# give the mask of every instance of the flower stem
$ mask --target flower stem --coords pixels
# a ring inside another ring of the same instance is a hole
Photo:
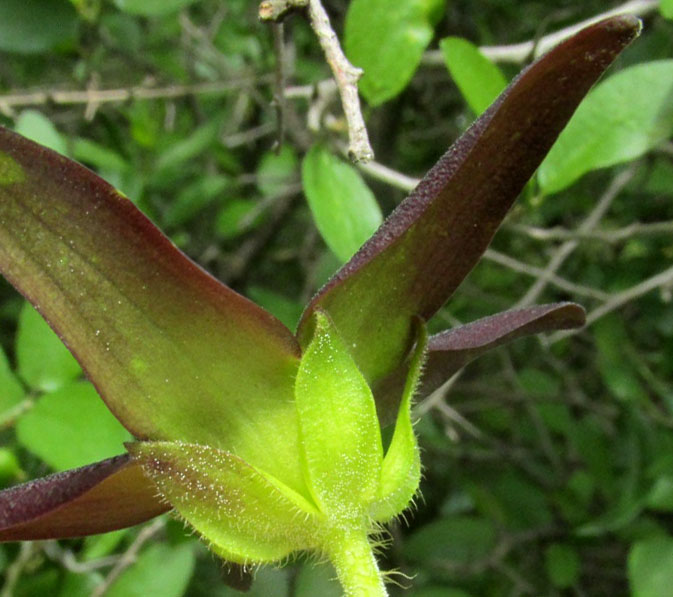
[[[340,582],[344,591],[344,597],[386,597],[388,594],[385,588],[382,575],[380,571],[365,529],[339,529],[331,533],[327,553],[335,568]]]

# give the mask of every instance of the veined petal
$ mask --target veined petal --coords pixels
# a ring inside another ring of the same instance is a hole
[[[377,232],[313,299],[303,316],[298,335],[303,346],[310,342],[313,310],[320,307],[330,315],[368,381],[375,384],[400,366],[413,343],[412,316],[418,315],[427,320],[441,307],[480,258],[514,200],[540,163],[586,93],[614,59],[640,32],[640,23],[634,16],[618,16],[590,26],[559,45],[522,72],[494,103],[433,167],[411,195],[398,207]]]
[[[33,303],[73,352],[113,413],[137,438],[176,439],[229,447],[261,467],[266,464],[267,449],[258,438],[278,437],[278,451],[296,441],[292,396],[299,349],[290,331],[271,315],[216,280],[182,254],[129,200],[87,169],[6,129],[0,129],[0,271]],[[290,449],[279,474],[299,484],[299,464],[290,459]]]
[[[169,510],[171,506],[160,497],[152,481],[145,477],[139,464],[132,462],[128,455],[123,455],[80,468],[56,474],[10,488],[0,492],[0,541],[31,540],[77,537],[110,531],[138,524]]]
[[[502,312],[443,332],[430,337],[428,344],[428,353],[419,394],[424,397],[439,387],[461,368],[487,351],[522,337],[549,331],[581,327],[585,322],[585,311],[581,306],[574,303],[553,303]],[[388,410],[395,405],[404,386],[404,372],[396,371],[379,385],[376,393],[380,404],[389,405]]]
[[[294,551],[316,547],[319,514],[316,509],[300,495],[265,472],[258,470],[234,455],[212,447],[178,442],[139,442],[126,445],[129,451],[156,485],[160,492],[209,544],[212,550],[226,560],[242,564],[278,561]]]

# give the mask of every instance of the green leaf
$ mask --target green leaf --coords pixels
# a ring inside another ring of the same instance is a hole
[[[266,309],[274,315],[290,329],[294,329],[302,313],[303,307],[298,301],[290,299],[280,294],[269,289],[256,286],[252,286],[247,289],[247,295],[259,305]]]
[[[205,151],[216,141],[221,125],[219,119],[215,119],[194,130],[189,137],[182,139],[171,145],[164,151],[159,156],[156,163],[157,176],[161,176],[163,171],[175,170],[186,162],[196,157]]]
[[[0,424],[7,417],[11,417],[14,410],[23,400],[25,396],[24,388],[12,370],[4,350],[0,346]]]
[[[67,156],[67,144],[65,139],[58,131],[49,119],[40,112],[35,110],[24,110],[20,115],[16,121],[14,129],[18,133],[27,138],[62,154]]]
[[[653,510],[665,512],[673,512],[673,476],[669,475],[662,475],[657,478],[650,491],[647,497],[647,507]]]
[[[14,452],[6,448],[0,448],[0,485],[3,486],[11,481],[15,481],[26,474],[22,470],[19,462]]]
[[[627,346],[630,341],[622,319],[618,315],[612,314],[600,319],[593,327],[598,352],[597,367],[605,384],[616,399],[636,403],[642,403],[648,400],[648,394],[640,381],[634,366],[628,357],[626,350]]]
[[[87,537],[84,542],[81,554],[82,561],[91,561],[105,557],[113,553],[120,543],[129,533],[129,529],[122,529],[120,530]]]
[[[65,384],[81,375],[81,369],[78,363],[59,338],[51,329],[39,313],[28,303],[24,303],[19,316],[16,340],[17,369],[20,376],[31,388],[46,392],[50,392],[60,388]]]
[[[359,83],[360,92],[373,105],[379,105],[400,93],[406,86],[417,69],[424,51],[432,38],[434,29],[432,21],[439,5],[444,3],[440,0],[406,0],[402,2],[392,2],[388,0],[353,0],[349,6],[345,23],[344,42],[347,56],[354,65],[364,69],[364,74]]]
[[[498,67],[482,54],[477,47],[465,39],[457,37],[448,37],[441,40],[439,45],[447,67],[453,79],[467,103],[477,116],[486,110],[507,85],[507,81]]]
[[[254,468],[236,456],[211,447],[177,442],[142,442],[128,445],[129,452],[142,464],[146,473],[156,484],[160,492],[193,527],[210,543],[213,550],[226,560],[243,564],[276,561],[297,550],[314,547],[311,534],[317,513],[314,507],[302,496],[273,478],[273,471],[263,472]]]
[[[357,171],[351,166],[345,163],[320,146],[314,146],[305,156],[302,166],[302,180],[306,196],[319,232],[330,249],[343,261],[347,261],[382,223],[382,214],[374,196]]]
[[[134,564],[125,570],[109,588],[105,593],[106,597],[182,597],[185,593],[194,569],[195,562],[194,543],[190,542],[176,545],[156,544],[150,546],[140,554]]]
[[[469,564],[474,561],[487,557],[496,544],[497,534],[492,522],[484,518],[465,516],[458,516],[438,520],[423,527],[411,535],[406,544],[404,550],[406,556],[415,561],[422,562],[426,565],[447,563],[462,564]]]
[[[673,583],[673,537],[662,536],[643,540],[635,543],[630,550],[628,558],[628,574],[632,597],[661,597],[669,594]]]
[[[553,543],[546,548],[545,553],[545,567],[549,578],[553,585],[558,588],[568,588],[574,585],[578,580],[580,573],[580,560],[576,550],[572,547],[568,545],[557,543]]]
[[[248,199],[232,198],[234,199],[228,199],[218,213],[215,222],[215,229],[218,236],[225,240],[233,239],[261,221],[261,214],[251,217],[251,212],[258,206],[255,201]]]
[[[267,196],[271,196],[276,194],[289,184],[294,181],[297,176],[298,160],[296,154],[292,148],[286,145],[280,149],[278,153],[271,151],[265,153],[261,158],[256,172],[257,186],[261,193]]]
[[[100,573],[89,573],[83,574],[81,573],[67,572],[61,586],[57,597],[89,597],[94,592],[97,585],[101,583],[103,579]]]
[[[292,572],[291,568],[280,569],[272,566],[263,567],[255,571],[254,581],[250,590],[244,593],[245,597],[296,597],[294,593],[290,589],[290,580],[288,572]],[[210,591],[206,597],[241,597],[242,592],[231,589],[226,589],[226,593],[213,595]]]
[[[0,50],[19,53],[38,53],[45,52],[61,45],[74,41],[77,31],[78,20],[76,11],[68,2],[49,0],[3,0],[0,4]]]
[[[673,0],[660,0],[660,12],[664,17],[669,19],[673,19]]]
[[[65,470],[78,467],[125,452],[123,444],[131,439],[130,434],[114,417],[106,407],[91,384],[87,382],[74,382],[40,398],[32,409],[21,417],[16,426],[17,437],[21,444],[56,470]]]
[[[163,16],[177,11],[193,3],[198,0],[114,0],[115,5],[121,10],[127,13],[132,14],[151,17],[152,16]]]
[[[336,572],[331,564],[327,562],[310,562],[301,566],[295,580],[293,597],[342,597],[343,590],[336,578]]]
[[[629,67],[612,76],[590,92],[564,130],[540,167],[538,178],[542,191],[547,194],[559,191],[569,186],[587,172],[636,159],[670,136],[673,131],[673,104],[671,92],[673,85],[673,60],[660,60]]]
[[[374,400],[370,390],[333,325],[323,313],[316,312],[316,325],[314,338],[303,355],[296,378],[295,393],[304,463],[312,496],[322,511],[330,517],[358,517],[376,499],[383,456],[381,438]]]
[[[163,222],[166,227],[174,227],[185,224],[207,206],[219,198],[231,183],[229,177],[217,173],[217,175],[205,175],[200,177],[192,183],[186,186],[180,191],[175,199],[167,208],[164,214]]]
[[[0,270],[35,303],[73,351],[112,412],[138,438],[177,439],[216,446],[225,445],[252,464],[278,466],[277,475],[294,488],[304,484],[297,455],[298,435],[293,400],[293,379],[298,363],[299,348],[291,332],[271,315],[214,279],[180,253],[129,201],[92,172],[4,129],[0,129],[0,204]],[[29,354],[33,368],[44,359]]]
[[[72,156],[76,159],[93,167],[99,170],[117,173],[122,173],[128,170],[129,165],[121,155],[107,147],[87,138],[78,138],[74,140]],[[41,142],[37,139],[32,139],[38,142]]]

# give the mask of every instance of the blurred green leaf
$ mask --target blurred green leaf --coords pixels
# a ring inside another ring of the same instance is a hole
[[[328,563],[310,562],[302,565],[295,579],[294,590],[293,597],[341,597],[343,592],[337,579],[336,572],[332,566]]]
[[[75,40],[78,23],[77,13],[73,6],[67,2],[50,0],[3,0],[0,4],[0,50],[4,51],[29,54],[45,52]]]
[[[496,545],[496,531],[492,521],[487,519],[467,516],[458,516],[438,520],[422,527],[410,536],[404,548],[405,555],[412,560],[426,564],[440,563],[468,564],[487,556]]]
[[[660,11],[663,17],[670,19],[673,19],[673,0],[660,0]]]
[[[257,182],[257,187],[263,195],[271,196],[276,194],[295,179],[298,177],[297,169],[299,164],[296,154],[290,146],[284,145],[278,153],[271,151],[265,153],[261,158],[256,172]]]
[[[12,594],[12,597],[34,597],[38,595],[57,595],[61,578],[60,570],[53,568],[42,569],[30,575],[22,574]]]
[[[47,392],[56,390],[68,382],[81,375],[81,369],[78,363],[59,338],[48,325],[41,316],[27,301],[22,307],[19,317],[16,341],[16,351],[19,375],[31,388]]]
[[[183,225],[196,215],[208,205],[218,199],[231,183],[230,178],[224,175],[219,174],[215,175],[205,175],[196,179],[193,183],[185,186],[165,211],[163,221],[165,226],[172,227]]]
[[[593,326],[598,355],[597,365],[604,382],[614,397],[620,400],[632,402],[646,401],[648,397],[647,393],[640,381],[633,365],[627,355],[627,347],[630,341],[622,319],[617,315],[612,314],[600,319]]]
[[[407,0],[403,2],[392,2],[388,0],[353,0],[349,5],[345,23],[344,41],[347,55],[351,62],[365,71],[358,88],[371,105],[379,105],[400,93],[406,86],[414,74],[426,47],[432,39],[434,28],[433,20],[444,5],[444,0]]]
[[[0,448],[0,486],[3,486],[9,482],[18,479],[24,474],[22,470],[19,462],[14,452],[6,448]]]
[[[471,597],[471,595],[461,589],[446,587],[425,587],[423,588],[411,591],[410,597]]]
[[[244,594],[231,588],[227,588],[223,590],[221,597],[240,597],[244,595],[247,597],[290,597],[290,586],[288,570],[269,567],[263,567],[255,573],[254,581],[250,590]],[[217,597],[220,597],[219,593]],[[292,597],[295,597],[293,593]]]
[[[440,47],[447,67],[455,83],[469,106],[476,115],[480,115],[490,105],[506,86],[507,82],[500,69],[481,53],[477,47],[465,39],[457,37],[448,37],[440,40]]]
[[[272,290],[257,286],[252,286],[247,289],[247,295],[256,303],[269,311],[279,319],[290,329],[295,329],[303,310],[303,305],[297,301],[288,298]]]
[[[67,145],[66,141],[49,119],[40,112],[36,110],[24,110],[16,121],[14,129],[20,134],[30,139],[64,155],[67,155]]]
[[[32,409],[22,416],[17,423],[16,428],[17,437],[20,443],[56,470],[65,470],[86,465],[124,452],[123,443],[133,438],[112,415],[89,382],[74,382],[40,398]]]
[[[122,529],[97,535],[89,536],[84,539],[84,544],[81,556],[84,561],[89,561],[101,558],[111,554],[120,543],[129,533],[129,529]]]
[[[673,583],[673,537],[655,537],[635,543],[630,550],[628,558],[628,574],[632,597],[663,597],[670,594]]]
[[[541,398],[553,398],[559,394],[560,388],[560,383],[557,378],[542,370],[530,367],[523,367],[517,373],[517,378],[522,387],[525,391],[533,396]]]
[[[172,546],[165,544],[153,544],[143,551],[133,565],[124,571],[105,593],[106,597],[182,597],[186,590],[194,568],[195,561],[194,546],[193,541]]]
[[[96,586],[101,583],[103,579],[100,573],[81,573],[67,572],[64,578],[59,592],[57,597],[90,597]]]
[[[92,166],[98,170],[102,171],[125,172],[130,166],[120,154],[105,146],[90,139],[80,137],[75,140],[73,146],[73,158],[81,162]]]
[[[12,410],[24,400],[25,393],[24,388],[11,369],[7,357],[0,346],[0,424],[5,417],[11,415]]]
[[[580,573],[580,560],[576,550],[569,545],[557,543],[553,543],[546,548],[545,553],[545,567],[548,576],[553,585],[558,588],[567,588],[573,586],[578,580]]]
[[[161,171],[170,171],[175,169],[179,166],[203,153],[208,147],[216,141],[220,128],[220,123],[218,119],[214,119],[196,129],[191,135],[184,139],[178,141],[171,145],[164,151],[160,155],[156,163],[157,176],[161,176]]]
[[[215,222],[215,229],[217,234],[221,239],[226,240],[235,238],[244,232],[250,227],[259,223],[262,219],[261,213],[254,217],[249,217],[258,204],[254,200],[246,199],[235,198],[231,199],[227,199],[223,206],[218,213]]]
[[[132,14],[144,16],[160,16],[167,15],[196,2],[198,0],[114,0],[115,5],[122,11]]]
[[[637,65],[624,69],[596,86],[581,104],[540,167],[538,177],[541,189],[546,194],[554,193],[569,186],[584,174],[593,170],[629,161],[641,156],[673,133],[673,60],[659,60]]]
[[[490,485],[506,515],[503,521],[508,527],[520,530],[547,526],[553,522],[553,517],[549,508],[545,491],[538,485],[527,480],[525,476],[514,470],[506,470],[491,480]],[[522,504],[526,505],[523,509]]]
[[[343,262],[347,261],[372,234],[382,222],[382,214],[374,196],[357,171],[320,146],[314,146],[305,156],[302,167],[302,179],[305,193],[319,232],[328,246]]]
[[[657,478],[647,497],[647,507],[653,510],[664,512],[673,512],[673,475],[664,475]]]
[[[614,476],[614,483],[603,487],[603,492],[607,499],[607,507],[602,514],[577,528],[575,532],[579,536],[588,537],[611,533],[625,528],[635,520],[644,508],[647,496],[647,488],[642,481],[643,469],[642,438],[638,435],[642,430],[639,425],[639,419],[635,416],[630,416],[625,413],[624,420],[620,433],[619,444],[612,447],[612,452],[607,458],[603,454],[602,466],[606,469],[611,469]],[[600,463],[596,457],[595,464]]]

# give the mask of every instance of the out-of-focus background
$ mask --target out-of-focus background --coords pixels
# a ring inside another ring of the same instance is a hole
[[[522,340],[479,359],[431,398],[419,397],[417,426],[425,467],[421,498],[406,519],[390,528],[393,544],[382,552],[383,568],[401,571],[395,578],[414,597],[549,595],[670,595],[673,585],[673,61],[672,1],[539,0],[322,0],[349,60],[366,70],[361,83],[362,106],[376,161],[356,167],[346,157],[347,127],[330,70],[305,13],[291,14],[281,26],[258,21],[258,3],[248,0],[3,0],[0,4],[0,122],[92,168],[126,194],[193,260],[294,327],[306,301],[373,231],[421,176],[524,65],[556,39],[555,33],[614,8],[628,7],[644,18],[644,31],[593,91],[514,208],[486,256],[431,324],[433,332],[515,306],[572,299],[586,306],[590,324],[583,330]],[[121,452],[129,433],[109,414],[78,366],[36,312],[3,279],[0,292],[0,487],[81,465]],[[221,582],[221,563],[176,521],[164,516],[141,527],[81,540],[0,545],[0,596],[217,597],[236,594]],[[251,595],[269,597],[339,596],[331,569],[299,557],[282,568],[260,568]]]

